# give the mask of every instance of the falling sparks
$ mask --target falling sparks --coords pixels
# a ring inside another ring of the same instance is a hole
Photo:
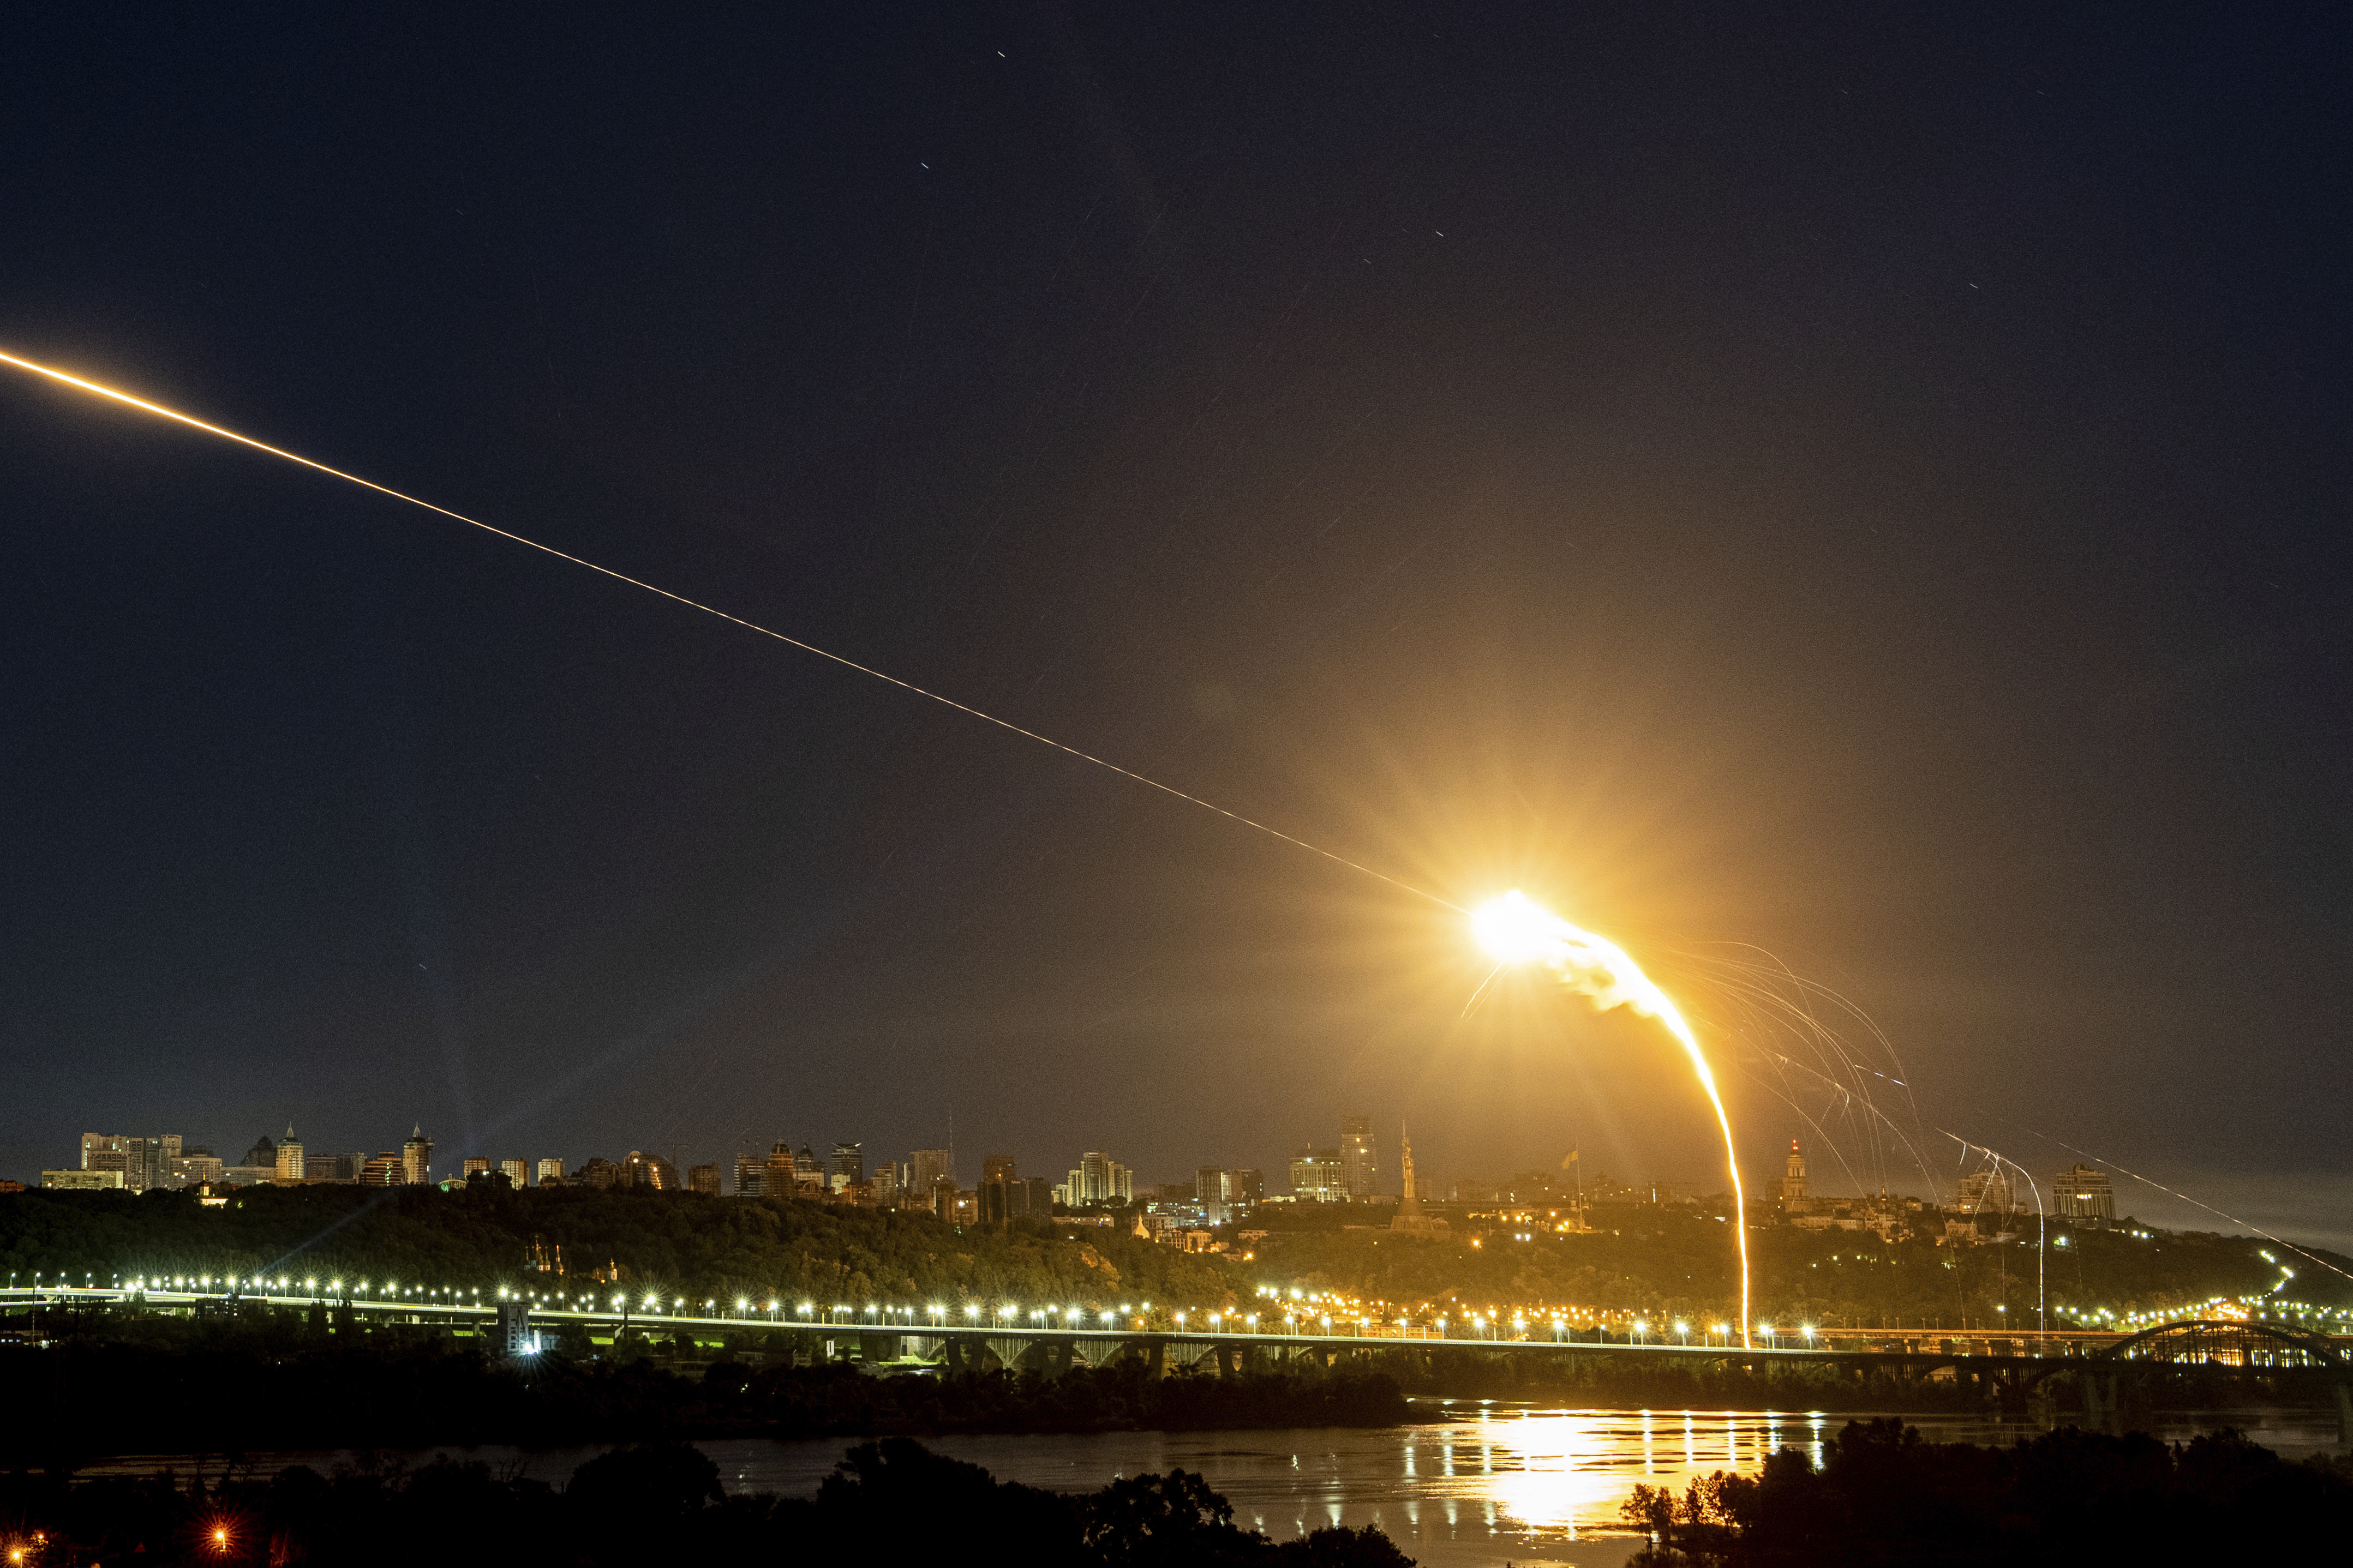
[[[1714,1110],[1724,1140],[1734,1199],[1734,1224],[1741,1273],[1741,1336],[1744,1349],[1750,1348],[1750,1279],[1745,1221],[1745,1199],[1728,1115],[1711,1068],[1694,1034],[1673,1003],[1622,949],[1604,938],[1571,924],[1515,890],[1484,903],[1472,916],[1473,931],[1498,964],[1537,963],[1548,969],[1568,988],[1588,996],[1599,1011],[1626,1006],[1662,1023],[1683,1045]]]

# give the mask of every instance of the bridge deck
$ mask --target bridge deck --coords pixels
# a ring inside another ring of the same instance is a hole
[[[1768,1342],[1751,1344],[1602,1342],[1541,1335],[1503,1336],[1378,1326],[1368,1332],[1350,1324],[1327,1332],[1283,1332],[1240,1328],[1051,1327],[989,1320],[832,1318],[755,1312],[715,1315],[643,1310],[531,1309],[531,1320],[541,1325],[578,1324],[592,1331],[632,1328],[712,1334],[782,1328],[846,1339],[865,1335],[968,1340],[1011,1339],[1045,1343],[1186,1346],[1242,1345],[1285,1351],[1332,1351],[1441,1348],[1552,1355],[1636,1357],[1665,1363],[1725,1360],[1891,1366],[1936,1366],[1965,1359],[1976,1364],[2087,1359],[2131,1336],[2068,1330],[2047,1334],[1829,1330],[1802,1343]],[[303,1310],[319,1303],[364,1314],[469,1326],[492,1321],[499,1303],[407,1301],[296,1293],[229,1295],[222,1291],[20,1287],[0,1289],[0,1308],[140,1300],[152,1309],[193,1310],[198,1303],[238,1301]],[[2353,1352],[2353,1336],[2336,1342]]]

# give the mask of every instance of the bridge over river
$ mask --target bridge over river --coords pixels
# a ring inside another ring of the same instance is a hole
[[[2072,1389],[2087,1425],[2110,1428],[2155,1380],[2295,1374],[2332,1390],[2341,1422],[2353,1441],[2353,1342],[2263,1321],[2188,1320],[2130,1334],[2073,1331],[2041,1334],[1829,1330],[1797,1335],[1768,1334],[1753,1345],[1609,1337],[1525,1321],[1509,1334],[1499,1321],[1477,1328],[1356,1323],[1261,1330],[1255,1321],[1229,1316],[1191,1326],[1139,1317],[1060,1326],[934,1309],[920,1316],[910,1309],[692,1310],[683,1300],[615,1303],[586,1310],[527,1307],[520,1300],[389,1299],[332,1292],[306,1286],[258,1292],[132,1286],[0,1289],[0,1314],[16,1338],[43,1338],[75,1313],[121,1308],[205,1316],[258,1308],[330,1310],[360,1321],[433,1326],[497,1340],[501,1350],[526,1354],[571,1328],[605,1340],[633,1330],[708,1344],[756,1331],[770,1355],[805,1363],[851,1362],[879,1373],[1027,1370],[1055,1377],[1075,1367],[1139,1362],[1154,1374],[1378,1367],[1426,1376],[1468,1361],[1492,1363],[1540,1388],[1545,1365],[1576,1362],[1629,1368],[1678,1366],[1756,1373],[1779,1366],[1820,1365],[1862,1377],[1885,1370],[1969,1383],[2005,1403],[2054,1410],[2060,1392]]]

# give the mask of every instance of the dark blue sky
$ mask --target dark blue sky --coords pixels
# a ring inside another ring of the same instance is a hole
[[[2021,1122],[2312,1235],[2348,1229],[2348,808],[2345,26],[2309,9],[1434,6],[1032,7],[615,12],[582,7],[58,9],[16,22],[0,66],[0,340],[703,599],[1058,736],[1461,900],[1517,884],[1653,957],[1755,942],[1843,989],[1903,1052],[1923,1119],[2055,1167]],[[1414,1121],[1425,1172],[1503,1173],[1583,1146],[1619,1173],[1704,1179],[1707,1129],[1655,1032],[1521,989],[1458,1017],[1483,970],[1444,910],[957,715],[454,523],[30,384],[0,383],[0,1016],[12,1062],[0,1169],[27,1176],[87,1131],[175,1131],[229,1152],[293,1120],[314,1147],[385,1149],[421,1119],[448,1155],[677,1153],[862,1135],[876,1156],[945,1139],[1052,1174],[1100,1146],[1158,1181],[1207,1163],[1269,1166],[1353,1110]],[[1827,1102],[1776,1100],[1754,1043],[1719,1037],[1755,1173]]]

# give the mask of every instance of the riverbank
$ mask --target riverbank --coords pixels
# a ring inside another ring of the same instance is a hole
[[[929,1440],[924,1447],[1033,1489],[1083,1496],[1119,1478],[1187,1470],[1233,1504],[1235,1521],[1282,1542],[1335,1524],[1378,1528],[1425,1568],[1501,1568],[1505,1562],[1617,1568],[1643,1545],[1620,1511],[1638,1483],[1684,1494],[1692,1483],[1720,1472],[1756,1476],[1767,1456],[1789,1447],[1821,1464],[1846,1425],[1842,1418],[1800,1413],[1765,1416],[1720,1413],[1577,1411],[1465,1401],[1434,1411],[1417,1401],[1412,1420],[1398,1428],[976,1435]],[[331,1479],[340,1472],[397,1474],[430,1469],[439,1458],[560,1489],[604,1447],[532,1451],[505,1447],[389,1452],[254,1453],[237,1468],[250,1483],[299,1465]],[[848,1445],[837,1440],[736,1439],[699,1442],[727,1493],[813,1499]],[[1906,1420],[1929,1442],[2005,1451],[2044,1434],[2012,1422],[1929,1415]],[[122,1484],[172,1473],[183,1489],[199,1474],[209,1489],[223,1476],[224,1460],[183,1454],[113,1461],[91,1479]],[[2334,1418],[2285,1426],[2275,1421],[2258,1435],[2291,1459],[2334,1445]],[[2157,1427],[2159,1441],[2186,1444],[2218,1428],[2185,1413]],[[2264,1419],[2259,1412],[2233,1413],[2226,1424],[2252,1426]]]
[[[72,1470],[143,1442],[114,1414],[165,1395],[174,1408],[206,1411],[200,1445],[211,1451],[504,1445],[528,1450],[648,1440],[1277,1429],[1298,1426],[1377,1427],[1410,1422],[1409,1396],[1425,1411],[1474,1396],[1567,1408],[1999,1415],[1989,1393],[1966,1382],[1788,1363],[1755,1372],[1683,1363],[1631,1366],[1608,1357],[1496,1358],[1442,1350],[1398,1363],[1408,1384],[1353,1363],[1217,1375],[1206,1367],[1162,1378],[1139,1360],[1045,1377],[1036,1373],[947,1373],[918,1363],[870,1370],[847,1362],[804,1367],[744,1358],[694,1364],[638,1348],[626,1358],[552,1353],[494,1363],[470,1340],[411,1327],[344,1334],[330,1324],[285,1314],[215,1322],[160,1319],[106,1324],[47,1347],[0,1346],[0,1393],[16,1418],[0,1427],[0,1466]],[[2285,1408],[2327,1398],[2296,1399],[2292,1371],[2244,1390],[2245,1402]],[[2135,1423],[2146,1425],[2145,1391],[2124,1403]],[[2043,1407],[2044,1426],[2064,1424],[2063,1408]]]
[[[1018,1542],[1022,1562],[1046,1568],[1411,1568],[1411,1562],[1378,1531],[1332,1525],[1282,1542],[1234,1522],[1232,1507],[1198,1477],[1181,1470],[1117,1479],[1087,1495],[1067,1495],[1003,1480],[904,1438],[852,1447],[809,1499],[726,1493],[712,1458],[688,1444],[633,1444],[586,1460],[560,1487],[473,1462],[439,1459],[416,1469],[287,1468],[269,1478],[106,1479],[78,1486],[21,1473],[0,1478],[0,1517],[17,1536],[16,1561],[141,1560],[161,1565],[307,1563],[318,1568],[369,1568],[446,1553],[458,1542],[469,1560],[564,1563],[573,1568],[618,1568],[651,1563],[877,1556],[892,1563],[961,1560],[977,1541]]]
[[[694,1376],[669,1371],[655,1359],[577,1361],[554,1353],[499,1363],[445,1336],[380,1331],[356,1337],[236,1325],[174,1325],[137,1340],[82,1337],[45,1348],[0,1347],[0,1391],[12,1416],[0,1429],[0,1467],[72,1470],[137,1440],[116,1413],[167,1398],[174,1408],[204,1412],[205,1446],[213,1451],[506,1444],[528,1449],[600,1442],[742,1437],[1263,1428],[1301,1425],[1376,1426],[1402,1423],[1409,1412],[1397,1384],[1383,1374],[1345,1371],[1156,1377],[1142,1363],[1073,1369],[1058,1377],[997,1372],[944,1376],[922,1370],[879,1376],[845,1363],[810,1368],[714,1363]]]

